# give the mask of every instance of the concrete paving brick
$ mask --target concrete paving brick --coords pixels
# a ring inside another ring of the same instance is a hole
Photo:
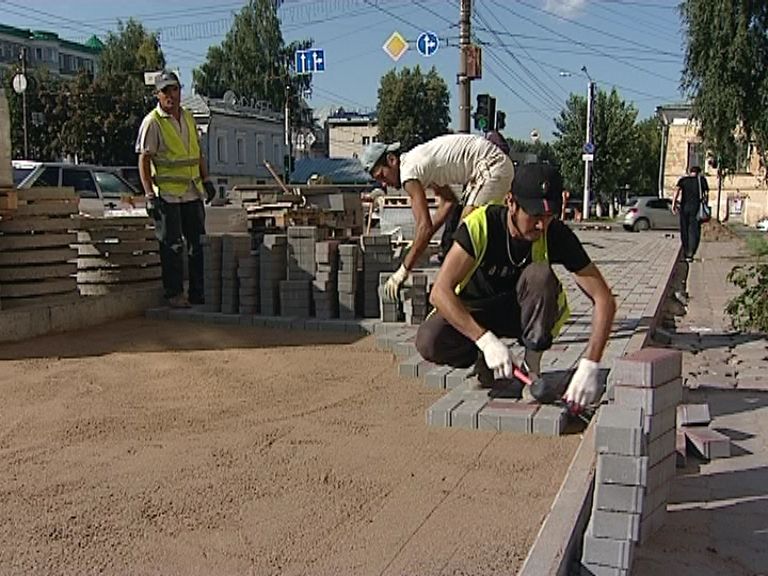
[[[616,484],[642,486],[647,485],[648,463],[648,458],[608,454],[600,454],[597,459],[596,478],[596,482],[600,482],[606,484]]]
[[[418,378],[418,364],[423,361],[422,357],[420,355],[416,354],[400,362],[399,365],[398,372],[401,377],[412,378]]]
[[[240,313],[239,315],[238,313],[239,319],[239,324],[243,326],[253,326],[253,320],[254,316],[251,314],[246,314]]]
[[[586,563],[617,568],[621,568],[627,570],[631,569],[634,556],[634,550],[635,546],[634,542],[628,540],[601,538],[594,535],[591,521],[584,536],[582,561]]]
[[[644,416],[644,424],[643,431],[647,434],[649,442],[654,440],[663,434],[675,428],[676,416],[676,407],[671,407],[655,414],[648,414]]]
[[[617,540],[630,540],[634,542],[638,541],[640,537],[640,514],[625,512],[618,512],[593,509],[591,520],[592,530],[592,535],[597,538],[607,538]]]
[[[663,485],[671,482],[675,476],[676,472],[676,457],[674,453],[654,466],[648,469],[646,479],[646,489],[648,493],[652,493]]]
[[[662,527],[666,519],[667,510],[666,509],[666,504],[664,504],[644,515],[641,521],[639,544],[642,546]]]
[[[671,429],[648,444],[648,464],[650,468],[654,466],[671,455],[675,453],[675,437],[676,433],[675,429]]]
[[[159,307],[155,308],[148,308],[145,312],[145,316],[150,319],[161,320],[167,320],[169,316],[169,309],[165,307]]]
[[[645,500],[646,489],[642,486],[630,486],[615,484],[606,484],[597,482],[595,486],[593,505],[595,509],[608,511],[623,512],[641,514]]]
[[[409,358],[413,356],[418,354],[415,344],[415,339],[410,339],[402,341],[395,342],[392,346],[392,351],[397,358]]]
[[[479,414],[478,423],[482,420],[485,429],[529,434],[533,434],[533,426],[534,416],[540,408],[537,404],[530,404],[512,400],[495,399],[488,402]]]
[[[427,425],[438,427],[451,427],[451,415],[454,409],[462,404],[462,399],[456,396],[447,395],[434,402],[426,411],[426,415]]]
[[[641,408],[630,408],[614,404],[603,405],[599,410],[596,423],[595,446],[598,453],[619,454],[633,456],[644,456],[648,448],[646,437],[643,431],[643,412]]]
[[[462,403],[453,409],[451,413],[451,427],[474,429],[478,429],[478,416],[480,412],[487,403],[487,399],[468,399],[462,401]]]
[[[708,404],[685,404],[677,406],[677,426],[708,425],[711,421],[710,413]]]
[[[616,384],[622,384],[640,387],[657,387],[679,377],[682,372],[682,356],[681,351],[670,349],[647,347],[615,361],[609,377]]]
[[[446,389],[446,376],[453,371],[453,368],[446,366],[438,366],[425,373],[425,384],[430,387],[442,389]]]
[[[446,375],[445,381],[445,385],[447,389],[452,389],[460,386],[464,383],[466,379],[473,369],[471,368],[456,368]]]
[[[546,405],[541,405],[539,409],[535,414],[533,420],[533,429],[532,433],[536,435],[557,436],[563,434],[567,421],[567,408],[562,406]]]
[[[682,378],[677,378],[659,387],[651,388],[618,385],[614,385],[614,399],[616,404],[627,407],[642,408],[646,414],[655,414],[671,407],[676,407],[682,400]]]
[[[686,437],[689,442],[703,458],[710,460],[718,458],[726,458],[731,456],[731,441],[729,437],[713,429],[702,427],[688,427],[684,429]]]
[[[580,574],[582,576],[628,576],[631,571],[624,569],[599,565],[591,563],[582,563]]]

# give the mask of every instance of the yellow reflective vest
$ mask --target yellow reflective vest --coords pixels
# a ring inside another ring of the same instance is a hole
[[[164,146],[158,154],[153,157],[152,165],[153,187],[156,194],[163,193],[181,197],[189,190],[191,182],[201,194],[203,192],[199,166],[200,158],[200,151],[194,118],[191,113],[181,108],[181,121],[186,123],[189,135],[187,145],[182,141],[181,136],[170,117],[162,115],[156,107],[152,114],[159,127]]]
[[[464,222],[467,227],[475,255],[475,260],[471,269],[455,289],[456,294],[460,294],[482,262],[488,243],[487,205],[475,209],[465,217]],[[566,294],[561,285],[558,297],[558,318],[552,330],[553,339],[559,334],[563,326],[571,316]],[[547,235],[544,234],[532,244],[532,262],[538,262],[549,263],[547,240]]]

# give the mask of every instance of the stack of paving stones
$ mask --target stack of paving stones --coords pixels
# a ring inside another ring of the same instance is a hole
[[[221,312],[227,314],[239,314],[239,287],[237,273],[238,264],[241,258],[250,254],[251,244],[251,238],[249,234],[224,234],[222,242],[221,275]]]
[[[241,258],[238,263],[238,268],[237,273],[239,285],[239,314],[253,315],[259,313],[259,270],[260,266],[259,262],[258,251],[251,251],[249,256]]]
[[[221,312],[222,286],[222,248],[223,240],[221,235],[206,235],[201,237],[201,243],[203,251],[204,263],[204,295],[205,301],[204,310],[211,312]]]
[[[386,295],[384,287],[392,273],[381,273],[379,277],[379,285],[377,288],[380,307],[380,319],[384,322],[402,322],[404,318],[400,305],[400,301],[392,299]],[[401,294],[405,292],[404,290]]]
[[[314,226],[294,226],[287,229],[287,278],[279,283],[280,305],[281,315],[306,318],[312,316],[312,284],[316,271],[316,243],[325,238],[324,229],[319,229]]]
[[[356,244],[341,244],[338,249],[339,254],[337,280],[339,314],[339,318],[343,320],[353,320],[358,317],[358,271],[360,267],[360,247]]]
[[[380,312],[379,293],[380,277],[382,272],[392,273],[399,265],[394,256],[389,235],[369,235],[362,237],[364,249],[363,264],[364,275],[363,284],[363,315],[367,318],[374,318],[379,316]]]
[[[407,294],[403,300],[403,311],[406,324],[419,325],[425,320],[431,309],[429,302],[430,279],[427,273],[419,272],[414,272],[409,278],[406,283],[407,289]]]
[[[664,521],[671,482],[675,475],[676,464],[675,445],[676,435],[675,426],[677,407],[682,398],[682,356],[679,350],[646,348],[616,361],[609,377],[609,385],[613,402],[601,407],[597,416],[595,441],[598,454],[592,515],[584,537],[582,563],[582,574],[605,575],[624,575],[630,573],[636,545],[641,545],[660,528]]]
[[[328,319],[339,318],[339,298],[338,283],[339,261],[339,242],[332,240],[319,242],[315,246],[316,270],[312,288],[315,316],[319,319]]]
[[[286,279],[286,268],[287,236],[282,234],[265,234],[259,252],[260,314],[268,316],[280,316],[280,305],[279,292],[280,282]]]
[[[290,317],[308,318],[312,316],[312,282],[309,280],[284,280],[279,282],[280,315]]]

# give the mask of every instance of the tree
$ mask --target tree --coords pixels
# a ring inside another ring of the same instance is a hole
[[[545,162],[559,165],[559,161],[554,149],[550,143],[541,141],[529,142],[523,140],[511,139],[507,139],[510,145],[510,153],[520,153],[535,154],[540,162]]]
[[[605,203],[613,199],[618,190],[623,190],[632,180],[632,170],[637,152],[638,132],[635,125],[637,110],[631,105],[625,103],[614,89],[609,93],[598,89],[595,97],[593,123],[593,139],[596,149],[595,158],[593,164],[592,189],[595,199]],[[572,94],[555,122],[556,127],[554,148],[560,162],[565,184],[573,190],[581,190],[584,170],[582,158],[582,150],[586,128],[586,97]]]
[[[405,150],[439,135],[447,133],[450,120],[448,87],[434,67],[425,76],[417,65],[414,69],[404,68],[398,73],[393,70],[382,76],[378,96],[378,110],[379,138],[385,142],[399,141]]]
[[[143,82],[143,73],[165,69],[165,58],[160,46],[158,34],[148,32],[142,24],[130,18],[125,24],[119,20],[117,33],[109,32],[99,59],[99,71],[101,75],[127,75],[132,78],[140,78]]]
[[[687,40],[682,87],[692,99],[693,117],[698,120],[703,141],[719,160],[718,176],[737,170],[738,145],[754,140],[765,164],[768,147],[768,53],[768,3],[751,1],[735,2],[731,0],[685,0],[681,6],[682,21]]]
[[[208,49],[206,62],[192,72],[195,92],[219,99],[230,89],[240,96],[269,102],[274,110],[282,110],[285,104],[287,87],[291,105],[292,119],[295,123],[301,121],[298,99],[311,85],[311,75],[291,75],[290,70],[293,65],[293,56],[296,50],[310,48],[312,40],[305,40],[285,45],[277,15],[277,4],[272,0],[250,0],[235,17],[232,27],[221,44]]]
[[[661,122],[655,115],[636,124],[637,136],[637,145],[631,166],[630,176],[627,180],[628,192],[634,195],[657,195],[659,186],[660,153],[661,143]]]

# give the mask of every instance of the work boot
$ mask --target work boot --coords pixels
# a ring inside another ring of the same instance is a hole
[[[191,305],[184,294],[179,294],[168,299],[168,303],[169,307],[179,309],[190,308]]]
[[[536,351],[526,347],[522,368],[524,372],[531,377],[532,380],[536,379],[541,373],[541,360],[543,353],[542,351]],[[527,402],[536,402],[537,400],[532,394],[529,386],[523,386],[522,393],[522,399]]]

